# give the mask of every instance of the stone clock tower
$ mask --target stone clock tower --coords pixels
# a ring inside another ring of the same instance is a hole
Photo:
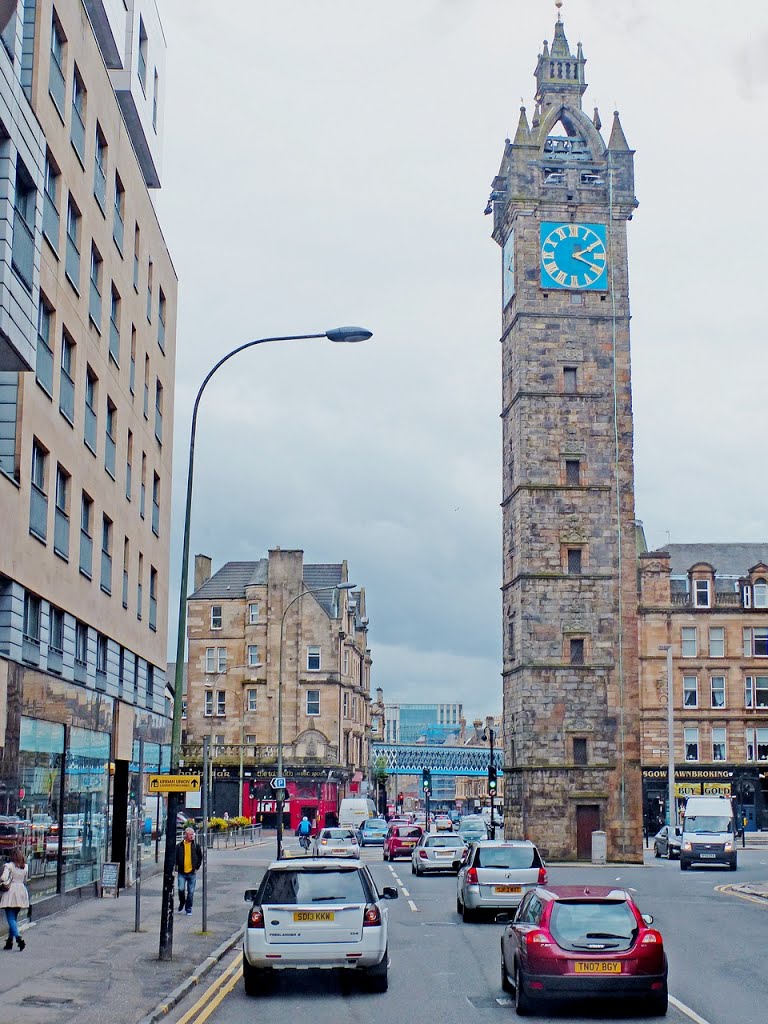
[[[637,613],[627,238],[627,225],[635,209],[633,157],[616,113],[606,145],[597,109],[591,118],[582,110],[586,63],[580,43],[572,54],[559,13],[551,48],[546,41],[537,64],[535,109],[530,124],[522,107],[514,141],[507,141],[487,212],[494,212],[494,238],[502,249],[504,730],[505,734],[505,828],[508,836],[532,838],[551,858],[589,858],[593,830],[606,831],[608,860],[642,861],[642,814],[639,739]]]

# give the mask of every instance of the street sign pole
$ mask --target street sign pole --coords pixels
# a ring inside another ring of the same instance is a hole
[[[139,769],[137,785],[137,798],[136,802],[137,812],[135,823],[136,860],[135,901],[135,932],[140,932],[140,905],[141,883],[142,849],[142,825],[141,810],[143,798],[144,782],[144,740],[142,736],[139,741]]]
[[[208,779],[209,735],[203,735],[203,769],[202,792],[203,837],[202,888],[202,932],[207,934],[207,863],[208,841]]]

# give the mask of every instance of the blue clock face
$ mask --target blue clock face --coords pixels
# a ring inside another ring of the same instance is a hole
[[[606,290],[608,286],[606,241],[606,226],[598,224],[542,222],[540,226],[541,258],[541,287],[549,289],[584,290]]]
[[[502,262],[503,266],[502,283],[503,306],[504,308],[515,294],[514,237],[514,231],[512,228],[502,250]]]

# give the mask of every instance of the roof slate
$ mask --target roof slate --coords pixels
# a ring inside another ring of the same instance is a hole
[[[234,561],[226,563],[190,596],[190,600],[233,599],[244,599],[247,586],[268,584],[268,558],[248,562]],[[336,584],[342,582],[342,564],[304,564],[303,569],[303,580],[309,590],[325,587],[331,588]],[[334,616],[336,595],[332,588],[315,596],[317,601],[329,616]]]
[[[663,550],[670,552],[670,565],[671,573],[677,575],[686,575],[692,566],[699,562],[709,563],[714,567],[716,575],[740,577],[745,575],[752,567],[761,562],[768,564],[768,543],[727,543],[721,544],[693,543],[691,544],[667,544]]]

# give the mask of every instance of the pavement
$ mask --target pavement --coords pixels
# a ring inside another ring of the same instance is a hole
[[[217,961],[240,942],[246,909],[243,899],[244,889],[256,885],[265,865],[274,857],[274,835],[266,833],[260,843],[236,849],[208,850],[208,878],[207,933],[202,933],[201,871],[199,875],[193,913],[174,915],[173,960],[161,962],[158,957],[162,872],[141,879],[140,930],[135,932],[136,904],[135,889],[122,890],[119,898],[90,898],[59,913],[34,921],[28,922],[22,913],[20,923],[27,948],[0,952],[0,1016],[17,1024],[61,1024],[77,1019],[77,1024],[138,1024],[154,1024],[207,974]],[[3,918],[0,937],[6,935]]]

